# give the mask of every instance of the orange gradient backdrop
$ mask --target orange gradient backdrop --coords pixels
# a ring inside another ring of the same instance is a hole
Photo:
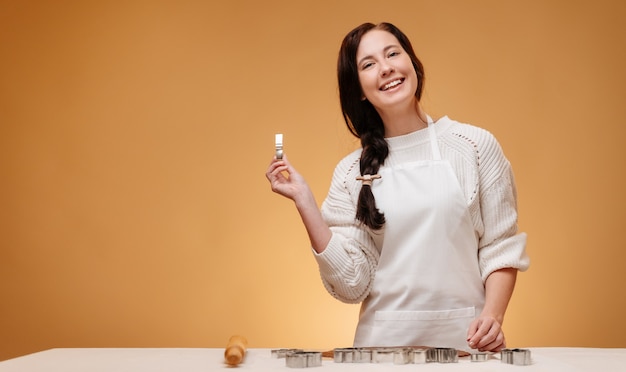
[[[625,246],[622,227],[626,218],[625,175],[626,29],[626,5],[621,1],[462,1],[288,1],[35,1],[1,0],[0,15],[0,360],[55,347],[223,347],[233,333],[245,334],[251,347],[332,348],[351,344],[359,306],[338,303],[324,291],[304,230],[291,202],[272,193],[263,174],[273,154],[274,133],[284,133],[286,154],[310,183],[319,203],[324,199],[335,163],[358,145],[344,127],[338,105],[335,66],[339,42],[350,29],[365,21],[392,21],[409,35],[426,68],[427,80],[423,106],[435,118],[444,115],[484,127],[497,136],[514,166],[518,185],[521,229],[527,232],[532,269],[521,275],[504,324],[509,346],[626,347]]]

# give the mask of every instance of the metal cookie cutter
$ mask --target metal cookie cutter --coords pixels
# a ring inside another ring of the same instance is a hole
[[[400,348],[395,350],[393,356],[393,364],[421,364],[426,363],[427,359],[427,349]]]
[[[333,354],[333,358],[335,363],[368,363],[372,362],[373,358],[373,350],[364,348],[335,348]]]
[[[389,363],[394,361],[396,357],[395,358],[395,353],[402,349],[394,348],[380,347],[382,348],[374,348],[372,355],[372,363]],[[402,358],[399,355],[398,358]]]
[[[333,351],[333,359],[335,363],[352,363],[353,361],[354,352],[355,348],[335,348]]]
[[[490,356],[489,353],[475,353],[471,354],[471,361],[474,362],[484,362],[488,361]]]
[[[288,354],[296,352],[300,352],[304,350],[301,349],[273,349],[275,350],[271,350],[271,354],[272,358],[285,358]]]
[[[281,159],[283,158],[283,135],[281,134],[277,134],[276,133],[275,138],[276,158],[280,160]]]
[[[458,354],[455,348],[431,348],[427,350],[426,357],[426,362],[451,363],[458,363]]]
[[[286,356],[286,366],[292,368],[299,368],[318,367],[322,365],[322,353],[318,352],[296,351],[297,352],[288,353]]]
[[[378,348],[337,348],[333,350],[333,358],[335,363],[392,363],[397,365],[402,364],[419,364],[435,362],[442,363],[454,363],[458,362],[458,354],[456,349],[452,348],[424,348],[402,347],[382,347]]]
[[[410,364],[411,362],[412,354],[412,350],[407,348],[399,348],[393,352],[393,364]]]
[[[429,352],[425,349],[414,349],[412,350],[411,351],[412,355],[411,362],[413,364],[421,364],[426,363],[427,359],[427,352]]]
[[[501,362],[503,363],[517,365],[531,365],[531,354],[530,350],[526,349],[502,349],[501,352]]]

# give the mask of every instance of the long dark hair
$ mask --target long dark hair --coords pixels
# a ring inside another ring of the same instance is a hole
[[[361,141],[362,151],[360,162],[360,175],[376,175],[390,152],[385,137],[384,125],[380,116],[372,104],[367,100],[362,100],[363,94],[359,78],[356,57],[358,47],[363,36],[368,32],[375,29],[389,32],[395,36],[404,50],[409,55],[417,75],[418,84],[415,95],[418,101],[421,99],[424,81],[424,72],[423,65],[417,57],[409,40],[405,34],[392,24],[384,22],[379,24],[365,23],[350,31],[343,39],[339,53],[337,69],[340,101],[343,117],[350,132]],[[382,228],[385,222],[385,217],[377,208],[373,194],[369,186],[364,183],[359,195],[356,215],[357,219],[367,226],[375,230]]]

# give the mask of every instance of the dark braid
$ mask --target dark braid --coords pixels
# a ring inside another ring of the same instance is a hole
[[[381,23],[377,25],[370,23],[364,23],[347,34],[342,43],[339,54],[338,65],[338,75],[340,102],[344,119],[348,128],[352,134],[361,140],[362,152],[360,160],[360,169],[361,175],[376,175],[390,152],[385,137],[384,125],[380,116],[370,102],[364,99],[359,79],[356,57],[357,50],[363,35],[373,29],[383,30],[389,32],[395,36],[402,47],[410,56],[418,78],[418,85],[415,95],[419,102],[423,88],[424,74],[423,67],[416,55],[408,38],[396,27],[389,23]],[[360,192],[357,205],[356,218],[371,229],[377,230],[382,228],[385,223],[385,217],[376,206],[375,199],[370,186],[364,183]]]
[[[365,133],[361,136],[362,152],[360,160],[360,171],[362,175],[373,175],[377,174],[381,165],[383,165],[388,153],[388,145],[384,138],[384,129]],[[370,186],[363,183],[358,199],[356,218],[367,226],[375,230],[381,229],[385,223],[385,219],[384,214],[380,212],[376,206],[375,199]]]

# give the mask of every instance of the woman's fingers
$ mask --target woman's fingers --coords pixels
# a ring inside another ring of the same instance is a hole
[[[291,165],[284,154],[283,159],[278,159],[274,158],[270,164],[266,172],[266,177],[270,183],[272,191],[288,198],[293,199],[307,190],[307,186],[305,181]]]
[[[497,351],[505,347],[505,338],[500,325],[494,318],[486,317],[479,317],[472,322],[468,331],[468,343],[471,348],[477,349],[480,351]]]

